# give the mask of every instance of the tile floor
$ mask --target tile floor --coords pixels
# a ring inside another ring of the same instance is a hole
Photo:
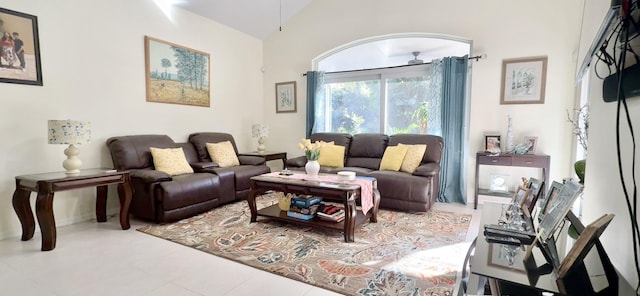
[[[117,217],[110,217],[107,223],[84,222],[57,228],[57,247],[51,252],[40,252],[41,241],[39,230],[31,241],[22,242],[18,236],[0,241],[0,296],[73,296],[128,295],[143,296],[147,295],[160,296],[276,295],[307,296],[335,295],[339,294],[214,256],[136,231],[136,229],[149,223],[131,219],[132,229],[125,231],[120,229]],[[444,210],[464,211],[473,214],[468,241],[472,240],[478,230],[480,211],[468,206],[441,204],[437,203],[434,207]]]

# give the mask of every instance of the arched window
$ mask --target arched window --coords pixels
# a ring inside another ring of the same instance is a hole
[[[314,68],[320,73],[315,104],[314,132],[375,133],[424,133],[441,135],[440,95],[435,95],[431,88],[440,86],[432,74],[431,61],[450,56],[464,56],[469,54],[471,41],[449,36],[412,33],[380,36],[356,41],[329,51],[314,59]]]

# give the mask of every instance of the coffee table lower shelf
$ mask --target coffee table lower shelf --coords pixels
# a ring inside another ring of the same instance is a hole
[[[340,222],[325,221],[317,217],[309,220],[305,220],[294,218],[287,216],[287,212],[281,210],[277,204],[261,209],[257,211],[257,215],[273,219],[292,223],[300,225],[326,228],[330,229],[345,230],[345,223],[346,219]],[[369,219],[368,215],[364,215],[360,209],[356,211],[355,225],[356,227],[365,223]]]

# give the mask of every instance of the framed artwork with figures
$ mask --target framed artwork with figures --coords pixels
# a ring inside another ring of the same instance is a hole
[[[275,91],[276,95],[276,113],[294,113],[297,111],[296,88],[296,83],[297,82],[293,81],[288,82],[276,83],[276,87]]]

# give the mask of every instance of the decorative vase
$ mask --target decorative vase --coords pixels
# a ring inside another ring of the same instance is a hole
[[[508,117],[508,124],[506,138],[506,147],[505,145],[506,152],[513,152],[514,148],[513,138],[512,121],[512,117],[510,114]]]
[[[578,177],[580,181],[579,182],[580,184],[584,184],[585,173],[586,165],[586,159],[582,159],[584,160],[579,160],[574,163],[574,168],[575,172]]]
[[[320,166],[317,160],[308,160],[305,166],[305,170],[308,177],[311,178],[316,178],[318,175],[320,168]]]

